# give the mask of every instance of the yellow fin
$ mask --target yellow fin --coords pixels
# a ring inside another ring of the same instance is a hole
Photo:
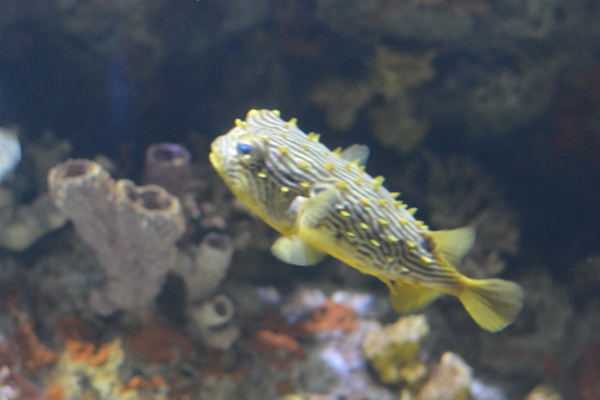
[[[345,160],[351,162],[358,160],[358,166],[365,166],[369,155],[369,150],[368,146],[364,145],[355,144],[350,146],[341,152],[340,157]]]
[[[305,228],[317,228],[324,218],[325,218],[333,212],[336,212],[336,205],[339,201],[339,197],[340,191],[334,186],[332,186],[307,199],[302,205],[301,210],[298,210],[298,214],[301,216],[297,223]]]
[[[425,307],[441,295],[441,293],[433,289],[423,287],[410,284],[396,282],[394,290],[390,294],[390,300],[395,310],[401,313],[406,313]]]
[[[465,287],[461,294],[458,297],[467,311],[479,326],[489,331],[494,332],[501,330],[514,321],[517,317],[523,306],[523,290],[518,284],[500,279],[490,279],[478,280],[462,277],[461,280]]]
[[[434,247],[433,252],[439,255],[450,264],[454,266],[458,265],[464,256],[469,252],[473,245],[475,240],[475,229],[472,227],[457,228],[459,229],[434,231],[429,233],[428,237],[432,239],[434,243]]]
[[[271,250],[272,254],[281,261],[291,264],[301,266],[308,266],[316,264],[326,258],[327,254],[315,249],[304,243],[296,236],[289,237],[285,236],[282,236],[272,245]]]
[[[340,232],[334,227],[328,224],[322,224],[325,220],[333,215],[338,215],[338,206],[341,196],[340,190],[333,186],[307,199],[299,205],[297,212],[296,227],[298,237],[306,244],[314,248],[327,253],[349,264],[355,265],[350,259],[353,255],[347,251],[340,253],[340,245],[337,236]]]

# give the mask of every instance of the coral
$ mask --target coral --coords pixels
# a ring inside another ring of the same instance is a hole
[[[21,252],[28,248],[39,239],[46,234],[62,227],[67,221],[66,217],[53,204],[46,192],[46,177],[51,166],[64,159],[70,150],[70,145],[67,141],[57,142],[50,133],[45,133],[40,140],[26,144],[24,151],[24,160],[18,173],[7,187],[0,188],[0,246],[12,251]],[[26,204],[20,204],[24,198],[30,198],[32,193],[38,194],[34,199]],[[11,150],[9,145],[4,151]]]
[[[319,289],[299,288],[290,297],[279,305],[280,316],[267,312],[260,324],[260,328],[252,340],[251,345],[254,352],[268,355],[270,367],[264,379],[274,380],[279,394],[305,392],[307,398],[320,398],[315,395],[311,397],[308,393],[321,393],[323,399],[335,399],[339,398],[391,400],[395,397],[386,389],[378,385],[367,371],[362,345],[366,335],[380,327],[376,321],[362,319],[372,298],[361,293],[347,292],[337,292],[328,298]]]
[[[123,390],[140,389],[138,388],[147,389],[161,387],[165,387],[167,383],[165,381],[160,375],[155,375],[149,380],[145,379],[138,375],[137,375],[132,378],[125,384],[120,389]]]
[[[419,391],[416,397],[417,400],[466,400],[470,399],[469,392],[473,380],[472,369],[457,354],[447,352],[442,355],[440,362],[433,371],[432,375]]]
[[[401,318],[395,323],[384,327],[367,335],[363,343],[363,348],[365,355],[377,373],[382,382],[393,384],[404,382],[414,384],[427,376],[427,369],[419,358],[420,342],[429,332],[429,326],[424,315],[415,315]]]
[[[545,386],[536,386],[525,398],[525,400],[562,400],[562,396],[555,391],[549,387]],[[582,399],[587,399],[586,396],[582,395]],[[598,397],[590,397],[590,399],[594,399]]]
[[[240,330],[233,320],[234,312],[234,307],[233,302],[226,296],[221,294],[214,297],[212,300],[204,302],[198,306],[190,306],[188,309],[189,322],[187,328],[191,336],[209,346],[218,349],[224,350],[229,349],[238,338],[240,334]]]
[[[284,316],[288,323],[292,324],[314,312],[322,306],[328,297],[319,289],[314,289],[302,288],[296,290],[288,301],[282,305],[281,310],[283,316]]]
[[[302,337],[305,341],[310,340],[313,344],[305,347],[307,354],[305,361],[292,364],[292,389],[297,390],[301,389],[311,393],[322,393],[325,399],[347,398],[388,400],[394,397],[388,390],[378,385],[367,371],[367,364],[362,346],[367,336],[382,328],[378,322],[363,317],[369,312],[372,297],[361,293],[342,291],[335,292],[329,298],[325,297],[319,304],[320,291],[303,288],[296,291],[290,302],[283,304],[288,306],[293,304],[297,313],[305,315],[305,319],[290,326],[289,334]],[[304,327],[318,327],[307,332]],[[303,304],[305,308],[304,313],[299,312]]]
[[[555,89],[554,80],[563,61],[559,59],[516,72],[508,70],[501,71],[486,77],[481,76],[481,84],[468,93],[464,94],[464,100],[468,102],[469,108],[466,112],[470,125],[471,132],[478,135],[500,134],[520,125],[541,114],[546,108],[550,102]]]
[[[389,48],[380,45],[375,48],[375,53],[374,58],[369,64],[372,71],[371,84],[375,91],[381,93],[385,100],[397,99],[405,96],[407,91],[411,89],[417,88],[434,77],[434,69],[431,65],[436,53],[429,52],[420,57],[390,50]]]
[[[90,306],[99,314],[108,315],[118,310],[135,310],[147,306],[160,291],[166,275],[173,265],[175,252],[174,245],[185,229],[185,222],[178,199],[166,192],[163,188],[153,185],[137,187],[129,180],[114,181],[100,165],[91,161],[70,159],[54,167],[49,173],[48,178],[50,193],[55,205],[65,213],[73,222],[79,235],[95,250],[98,260],[105,270],[107,278],[103,286],[90,294]]]
[[[394,149],[402,154],[407,154],[416,148],[423,139],[429,126],[426,121],[419,120],[414,117],[414,108],[410,99],[406,95],[381,105],[376,105],[370,108],[367,114],[369,118],[372,132],[377,139],[383,146]]]
[[[17,208],[6,225],[0,231],[0,246],[10,250],[19,252],[25,250],[43,236],[62,227],[66,224],[67,220],[66,216],[56,208],[47,194],[41,195],[31,203]]]
[[[325,113],[326,122],[328,127],[334,130],[343,132],[349,130],[355,122],[358,112],[367,104],[371,101],[374,95],[373,89],[368,81],[349,82],[336,78],[330,78],[318,85],[311,95],[312,102],[322,107]]]
[[[228,375],[216,376],[206,376],[201,378],[201,387],[196,398],[201,399],[227,400],[234,399],[239,399],[241,400],[247,398],[252,399],[252,397],[247,395],[247,391],[242,394],[237,393],[240,389],[239,380],[234,376],[227,374]]]
[[[251,347],[256,353],[266,355],[271,363],[278,365],[285,365],[293,360],[302,360],[307,356],[297,340],[292,337],[285,334],[276,333],[268,330],[259,330],[255,335],[251,343]]]
[[[26,318],[24,314],[20,312],[16,312],[16,325],[13,339],[18,349],[23,365],[24,369],[27,374],[33,374],[45,366],[57,360],[58,356],[55,352],[49,350],[44,346],[40,344],[31,324]]]
[[[414,106],[408,91],[419,87],[434,77],[434,70],[431,65],[435,54],[430,52],[420,57],[391,50],[379,44],[375,49],[374,59],[367,63],[369,74],[363,81],[347,82],[338,78],[331,78],[320,84],[312,93],[311,100],[316,104],[324,108],[326,120],[329,127],[341,131],[345,131],[351,128],[362,108],[367,107],[371,130],[375,136],[384,146],[392,148],[403,154],[411,152],[422,140],[428,127],[427,122],[418,120],[414,116]]]
[[[367,363],[362,349],[362,345],[368,335],[378,330],[380,326],[375,320],[360,320],[355,322],[356,328],[351,332],[344,332],[340,330],[316,333],[314,337],[318,344],[311,353],[311,357],[317,357],[338,375],[338,383],[333,388],[329,388],[330,395],[336,393],[341,397],[347,396],[351,393],[364,392],[370,390],[376,390],[377,383],[366,373],[366,367]]]
[[[48,379],[48,391],[63,400],[79,400],[85,398],[100,400],[128,400],[147,399],[162,400],[166,399],[167,389],[164,383],[157,381],[158,386],[153,387],[148,390],[123,383],[120,378],[118,368],[123,362],[125,356],[119,339],[103,344],[90,353],[86,350],[82,353],[79,348],[67,347],[60,357],[58,362]]]
[[[48,392],[52,399],[80,399],[76,396],[90,396],[94,399],[120,399],[127,400],[141,398],[163,399],[167,389],[166,381],[160,376],[154,376],[149,380],[137,375],[122,384],[117,369],[124,359],[124,354],[119,340],[111,342],[103,342],[98,331],[94,330],[90,325],[72,315],[64,315],[57,320],[57,331],[65,344],[65,350],[49,381]],[[189,355],[192,350],[188,341],[177,332],[161,327],[152,316],[146,330],[142,330],[131,334],[128,340],[128,351],[135,356],[142,354],[148,356],[148,362],[159,362],[169,360],[172,356],[175,343],[182,345]],[[112,397],[118,395],[123,397]]]
[[[7,339],[0,335],[0,400],[11,400],[15,399],[22,400],[47,400],[39,388],[23,376],[20,372],[23,366],[20,364],[24,361],[18,353],[20,349],[15,340],[11,338]],[[37,339],[33,339],[36,350],[38,353],[44,350],[37,343]]]
[[[181,352],[183,356],[189,357],[193,352],[193,347],[188,338],[176,329],[166,327],[160,324],[154,315],[150,315],[149,322],[145,325],[138,328],[128,334],[126,341],[129,353],[135,356],[143,357],[147,363],[155,363],[168,362],[174,359],[177,351]]]
[[[145,185],[150,184],[155,184],[162,187],[175,196],[181,198],[185,186],[191,174],[191,155],[189,151],[181,145],[169,143],[160,143],[152,145],[147,149],[141,183]]]
[[[5,384],[5,382],[10,375],[11,374],[10,370],[7,366],[3,365],[0,369],[0,400],[12,400],[16,399],[21,395],[19,391],[8,384]]]
[[[302,330],[308,334],[314,334],[321,331],[341,330],[346,333],[350,333],[358,328],[358,324],[355,318],[355,313],[353,309],[343,303],[339,303],[327,298],[324,302],[321,307],[314,312],[312,318],[299,324]]]
[[[0,128],[0,181],[2,181],[7,174],[13,171],[21,160],[21,148],[15,129]]]
[[[429,108],[435,115],[431,118],[442,123],[455,120],[461,124],[455,127],[464,131],[475,137],[487,138],[518,132],[515,128],[534,120],[545,112],[553,98],[556,88],[556,81],[561,69],[568,60],[562,52],[548,52],[541,56],[526,49],[507,48],[502,58],[507,57],[511,59],[511,63],[507,64],[499,59],[486,60],[486,56],[474,55],[459,56],[460,60],[456,62],[455,70],[432,90],[433,98]]]
[[[28,272],[27,285],[36,295],[31,299],[36,311],[36,325],[44,336],[53,335],[56,330],[57,323],[62,316],[72,314],[83,316],[88,320],[94,320],[96,317],[88,304],[89,291],[95,286],[101,284],[104,279],[104,273],[96,258],[92,249],[83,242],[73,230],[63,229],[54,236],[53,248],[51,252],[42,255]]]

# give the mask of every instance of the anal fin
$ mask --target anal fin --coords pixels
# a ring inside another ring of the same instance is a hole
[[[441,293],[433,289],[405,283],[395,282],[394,291],[390,293],[390,300],[395,310],[401,313],[406,313],[425,307],[441,295]]]

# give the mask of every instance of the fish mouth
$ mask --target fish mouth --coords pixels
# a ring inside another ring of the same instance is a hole
[[[224,162],[223,155],[226,150],[227,141],[222,135],[213,141],[211,145],[211,152],[209,155],[209,159],[214,168],[219,172],[224,171]]]

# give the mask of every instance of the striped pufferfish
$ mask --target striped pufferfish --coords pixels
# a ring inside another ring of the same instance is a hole
[[[295,118],[287,122],[281,119],[279,111],[251,110],[244,121],[237,119],[235,127],[212,142],[210,158],[212,164],[234,195],[282,235],[273,245],[272,252],[279,260],[296,265],[313,265],[330,255],[365,273],[378,278],[389,286],[391,303],[398,312],[409,312],[425,306],[442,294],[457,296],[470,315],[482,328],[493,332],[501,330],[514,321],[522,308],[523,292],[518,284],[500,279],[471,279],[458,272],[455,267],[472,247],[475,239],[474,228],[468,227],[451,230],[432,231],[413,216],[416,209],[407,207],[402,201],[396,200],[398,193],[391,193],[382,185],[384,177],[372,177],[364,171],[369,148],[355,144],[345,150],[331,150],[319,142],[319,134],[306,134],[297,127]]]

